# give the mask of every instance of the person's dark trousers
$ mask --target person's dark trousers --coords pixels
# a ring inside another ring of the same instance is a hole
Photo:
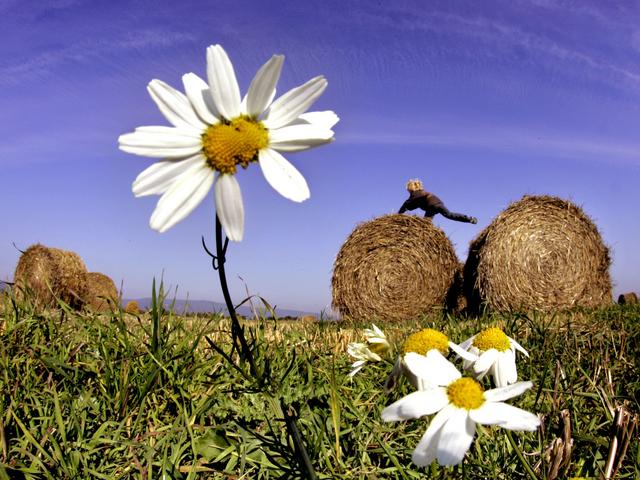
[[[440,205],[433,208],[431,212],[426,212],[424,216],[426,218],[431,218],[438,213],[451,220],[468,223],[473,223],[473,218],[464,214],[456,213],[449,211],[444,205]]]

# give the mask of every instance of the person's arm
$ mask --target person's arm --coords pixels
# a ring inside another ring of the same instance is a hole
[[[412,199],[407,199],[402,205],[398,212],[400,215],[409,209],[409,204],[411,200]]]

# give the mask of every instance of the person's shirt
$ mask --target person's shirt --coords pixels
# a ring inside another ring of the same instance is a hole
[[[412,211],[419,208],[425,211],[426,214],[438,209],[438,207],[443,207],[444,205],[440,198],[433,194],[424,190],[416,190],[410,192],[410,196],[402,205],[398,213],[403,213],[408,210]]]

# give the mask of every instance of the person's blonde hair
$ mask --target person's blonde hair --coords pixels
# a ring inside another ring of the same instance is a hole
[[[418,179],[410,179],[407,183],[406,187],[409,192],[418,191],[423,189],[423,185],[421,181]]]

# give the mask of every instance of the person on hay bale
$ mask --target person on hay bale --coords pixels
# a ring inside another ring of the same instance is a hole
[[[451,220],[468,223],[477,224],[477,218],[458,213],[450,212],[446,207],[440,198],[435,195],[424,190],[422,183],[419,179],[412,179],[407,182],[406,187],[409,193],[409,197],[402,205],[398,213],[401,214],[408,210],[412,211],[419,208],[425,212],[424,217],[431,219],[434,215],[438,213]]]

